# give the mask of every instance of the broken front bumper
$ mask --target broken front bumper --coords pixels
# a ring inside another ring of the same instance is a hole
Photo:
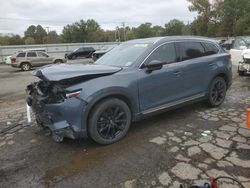
[[[250,74],[250,64],[240,63],[239,62],[238,71],[243,72],[246,74]]]
[[[83,122],[82,119],[84,111],[86,107],[87,103],[78,97],[74,97],[66,99],[63,102],[50,104],[43,104],[43,101],[39,99],[39,97],[28,95],[27,99],[27,103],[31,106],[33,112],[34,112],[37,123],[41,126],[45,128],[49,128],[53,134],[63,138],[65,137],[74,139],[78,138],[82,138],[87,136],[86,126],[83,126]]]

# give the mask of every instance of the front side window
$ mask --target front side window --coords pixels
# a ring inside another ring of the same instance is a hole
[[[145,64],[146,64],[154,60],[155,60],[165,63],[171,63],[176,62],[176,53],[174,44],[173,43],[171,44],[165,44],[157,48],[149,57],[146,61]]]
[[[27,55],[27,57],[36,57],[36,52],[28,52]]]
[[[180,52],[180,53],[182,61],[188,60],[201,57],[204,56],[205,56],[205,50],[203,46],[202,46],[200,42],[181,42],[180,44],[179,42]]]
[[[84,52],[85,50],[85,48],[80,48],[76,51],[79,52]]]
[[[25,53],[20,53],[16,56],[19,57],[25,57]]]

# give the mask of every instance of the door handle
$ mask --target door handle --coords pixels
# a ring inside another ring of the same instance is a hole
[[[173,73],[175,76],[179,76],[181,73],[181,71],[176,71]]]
[[[212,62],[211,63],[210,61],[209,66],[214,66],[216,64]]]

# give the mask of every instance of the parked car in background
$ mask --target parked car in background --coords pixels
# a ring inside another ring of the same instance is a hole
[[[236,37],[234,42],[233,43],[232,47],[230,51],[231,56],[232,60],[233,63],[239,65],[237,64],[241,61],[243,61],[242,54],[243,50],[248,49],[249,49],[250,45],[250,36],[238,36],[240,37]]]
[[[243,50],[242,55],[243,60],[239,62],[238,68],[238,72],[239,76],[249,75],[250,73],[250,49],[245,49],[247,50]]]
[[[39,125],[52,131],[53,138],[58,142],[62,142],[64,137],[68,137],[73,139],[85,137],[89,137],[100,144],[111,144],[123,138],[127,133],[132,121],[136,121],[140,119],[145,118],[157,113],[198,101],[205,101],[210,107],[217,107],[221,105],[225,99],[226,93],[232,82],[232,67],[230,55],[223,50],[218,44],[207,38],[187,37],[182,36],[178,37],[162,37],[134,40],[123,43],[116,47],[93,64],[69,64],[53,65],[44,67],[35,71],[34,75],[40,78],[40,81],[30,84],[27,88],[27,103],[33,110]]]
[[[222,48],[228,51],[231,49],[234,42],[234,39],[232,38],[230,38],[226,40],[221,42],[220,44]]]
[[[79,57],[83,57],[88,58],[92,57],[92,55],[95,51],[96,50],[92,47],[83,47],[76,49],[72,52],[68,53],[65,54],[65,58],[71,59],[75,59]]]
[[[4,58],[4,60],[5,64],[10,65],[11,63],[11,56],[8,56]]]
[[[20,68],[24,71],[28,71],[29,70],[33,67],[37,67],[55,63],[65,63],[66,61],[66,59],[58,58],[49,56],[47,53],[39,51],[29,51],[25,52],[20,52],[16,54],[11,57],[11,66],[16,68]]]
[[[93,62],[94,61],[95,61],[108,52],[114,48],[116,46],[112,46],[110,47],[104,47],[99,50],[95,51],[92,55]]]

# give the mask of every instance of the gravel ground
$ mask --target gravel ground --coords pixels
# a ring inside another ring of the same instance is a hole
[[[21,72],[5,66],[0,66],[1,87],[0,96],[0,131],[19,123],[19,125],[5,134],[0,134],[0,187],[103,187],[124,187],[128,188],[139,187],[174,187],[178,188],[180,183],[195,184],[202,184],[209,181],[209,176],[229,176],[238,179],[246,188],[250,188],[250,130],[245,128],[245,109],[250,106],[250,77],[239,77],[235,74],[233,84],[229,91],[224,104],[218,108],[208,108],[202,103],[194,104],[141,121],[133,124],[127,136],[121,141],[115,144],[107,146],[101,146],[94,143],[90,140],[73,140],[67,139],[61,144],[54,143],[49,134],[38,128],[35,123],[28,125],[25,118],[24,86],[35,79],[27,72]],[[237,186],[230,181],[222,182],[220,187],[230,188]]]

